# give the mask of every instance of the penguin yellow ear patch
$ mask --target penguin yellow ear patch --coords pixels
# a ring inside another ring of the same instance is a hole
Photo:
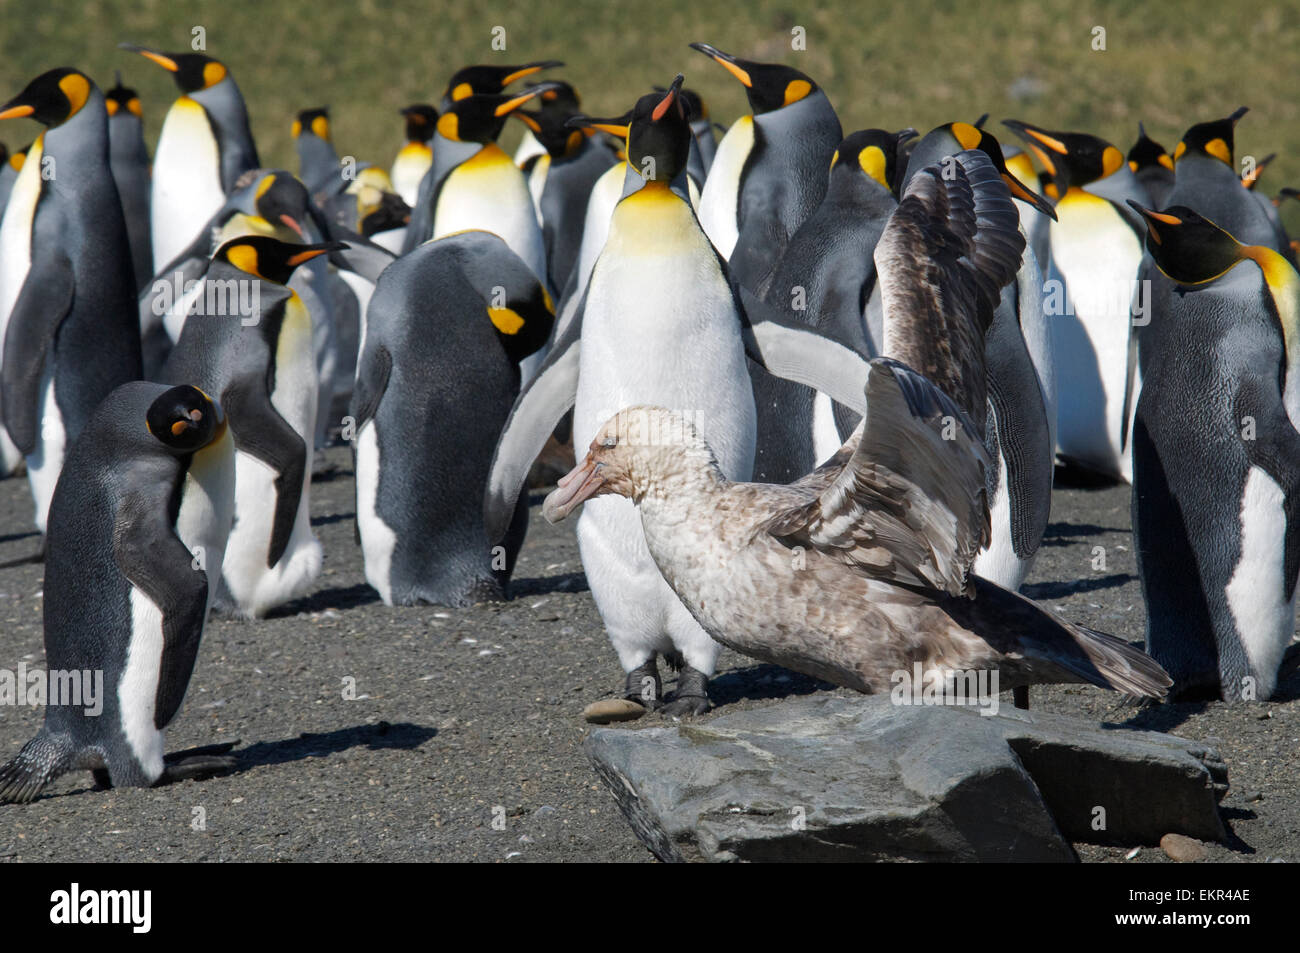
[[[1103,177],[1110,176],[1120,169],[1124,163],[1124,158],[1121,152],[1115,146],[1107,146],[1103,152],[1102,161],[1102,165]]]
[[[240,270],[253,275],[260,277],[257,251],[253,246],[246,244],[239,244],[227,249],[226,256],[230,263]]]
[[[311,127],[313,133],[319,138],[323,140],[330,140],[329,120],[323,116],[317,116],[312,120]]]
[[[302,124],[300,120],[296,119],[291,123],[291,138],[296,139],[301,135],[302,129]]]
[[[142,118],[142,106],[139,97],[132,97],[127,104],[127,110],[138,118]]]
[[[1186,146],[1185,142],[1181,141],[1176,145],[1173,155],[1173,161],[1176,162],[1182,157],[1186,150]]]
[[[1157,160],[1160,165],[1171,171],[1174,171],[1174,159],[1167,154],[1162,153]]]
[[[1204,149],[1206,153],[1218,159],[1228,165],[1232,166],[1232,159],[1231,152],[1224,139],[1220,138],[1216,138],[1206,143]]]
[[[977,128],[970,124],[962,122],[952,123],[951,132],[963,149],[969,150],[977,148],[982,138],[982,133]]]
[[[105,103],[105,107],[107,112],[110,117],[116,115],[119,107],[116,100],[108,99]]]
[[[504,334],[511,335],[517,334],[524,324],[524,319],[511,308],[499,308],[489,307],[488,312],[490,319],[497,330]]]
[[[90,88],[89,81],[82,75],[78,73],[70,73],[59,80],[58,85],[70,103],[68,118],[74,115],[83,107],[89,96]]]
[[[887,188],[889,187],[886,176],[886,157],[883,151],[877,146],[871,145],[861,150],[858,156],[859,164],[865,174]]]
[[[459,101],[473,95],[473,87],[468,83],[460,83],[451,91],[451,99],[454,101]]]
[[[453,112],[447,112],[438,117],[436,127],[437,131],[445,138],[455,141],[459,141],[458,130],[458,116]]]
[[[223,80],[227,75],[226,67],[222,64],[216,61],[212,61],[205,64],[203,71],[203,76],[205,88],[215,85]]]
[[[803,99],[811,93],[812,89],[811,83],[806,80],[800,79],[796,79],[787,84],[785,91],[783,105],[788,106]]]

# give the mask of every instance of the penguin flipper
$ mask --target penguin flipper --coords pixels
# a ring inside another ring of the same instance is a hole
[[[301,498],[307,463],[307,446],[303,439],[272,405],[262,380],[244,378],[227,387],[220,399],[227,412],[237,448],[264,462],[275,470],[276,503],[267,561],[268,568],[274,567],[284,555],[294,526]]]
[[[207,609],[208,579],[206,571],[196,567],[196,557],[175,534],[165,501],[146,498],[138,494],[127,497],[117,515],[118,528],[114,534],[114,558],[118,568],[130,583],[145,594],[161,610],[163,643],[155,702],[154,725],[160,730],[170,723],[179,709],[195,663]]]
[[[368,357],[364,354],[354,385],[351,410],[357,430],[374,417],[380,402],[386,390],[393,366],[392,355],[384,345],[378,345]]]
[[[531,466],[562,417],[574,406],[578,382],[582,316],[579,312],[556,341],[537,373],[525,386],[516,400],[497,443],[484,496],[484,522],[490,544],[495,544],[505,537],[514,514],[517,500]]]
[[[34,451],[38,437],[42,379],[48,350],[60,325],[72,308],[75,284],[71,261],[61,249],[52,249],[34,260],[12,309],[4,335],[3,359],[0,377],[4,422],[15,445],[25,455]]]
[[[742,336],[747,356],[774,376],[808,386],[861,414],[866,412],[865,387],[870,365],[849,342],[838,340],[832,329],[813,328],[786,316],[777,308],[763,301],[744,287],[737,286],[742,322]]]

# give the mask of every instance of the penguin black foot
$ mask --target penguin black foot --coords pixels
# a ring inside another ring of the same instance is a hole
[[[1026,710],[1030,709],[1029,686],[1026,685],[1013,688],[1013,701],[1015,709]]]
[[[642,704],[649,712],[658,709],[662,703],[662,684],[656,657],[652,655],[646,662],[626,674],[624,698]]]
[[[237,766],[237,759],[228,753],[240,742],[237,741],[198,747],[164,755],[164,770],[162,775],[153,785],[157,787],[183,780],[208,778],[233,771]]]
[[[683,663],[678,674],[677,685],[671,700],[659,710],[663,716],[676,718],[701,715],[709,710],[710,704],[707,692],[708,684],[708,676],[687,664]]]

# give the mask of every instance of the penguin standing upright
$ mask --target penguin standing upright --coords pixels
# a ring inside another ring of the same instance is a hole
[[[105,103],[109,116],[110,166],[122,206],[129,239],[137,290],[143,289],[153,276],[154,267],[150,231],[150,206],[151,172],[149,155],[143,136],[142,109],[139,97],[135,90],[123,86],[118,72],[114,87],[105,93]]]
[[[311,447],[316,421],[319,384],[313,355],[311,318],[297,293],[286,287],[295,268],[340,246],[336,243],[299,245],[263,236],[248,236],[228,241],[217,250],[203,278],[203,288],[159,377],[162,382],[190,381],[218,399],[228,414],[236,451],[235,520],[222,565],[217,607],[253,619],[301,594],[320,572],[322,547],[310,528],[309,509]]]
[[[1128,153],[1127,160],[1131,169],[1146,191],[1155,209],[1165,208],[1175,184],[1175,165],[1172,157],[1161,144],[1150,137],[1143,124],[1139,122],[1139,137]]]
[[[1234,158],[1235,125],[1249,110],[1243,106],[1226,118],[1196,124],[1187,130],[1174,149],[1175,184],[1167,199],[1169,205],[1180,205],[1192,208],[1244,244],[1266,246],[1282,252],[1277,246],[1277,234],[1267,215],[1247,189],[1243,189]]]
[[[138,53],[172,73],[182,95],[173,103],[164,120],[155,151],[151,200],[151,233],[154,261],[168,262],[192,242],[199,229],[219,209],[241,175],[260,166],[243,97],[226,65],[202,53],[163,53],[125,43],[120,48]]]
[[[513,516],[522,475],[562,415],[574,406],[574,446],[587,446],[612,409],[642,402],[688,409],[727,474],[745,478],[752,468],[755,433],[753,393],[746,369],[739,310],[725,267],[698,223],[685,193],[691,132],[678,98],[683,78],[679,75],[666,93],[641,96],[631,114],[625,189],[585,292],[584,305],[552,348],[545,363],[515,404],[489,480],[487,516],[489,543],[502,539]],[[657,708],[659,697],[658,654],[664,654],[680,671],[675,698],[663,710],[672,715],[699,713],[708,708],[707,685],[719,650],[673,593],[651,559],[635,508],[625,499],[611,499],[585,510],[578,526],[579,545],[592,592],[626,675],[626,696]]]
[[[164,755],[164,730],[178,713],[192,673],[233,512],[234,468],[232,445],[221,408],[196,387],[133,382],[115,389],[97,408],[70,452],[51,505],[46,553],[43,602],[46,663],[49,670],[87,677],[102,672],[98,702],[46,704],[43,727],[0,772],[0,802],[30,802],[54,778],[73,769],[91,769],[114,786],[146,786],[234,767],[232,758],[195,752],[188,758]]]
[[[828,188],[823,201],[792,237],[765,287],[764,303],[787,312],[791,319],[822,328],[868,360],[879,356],[881,344],[880,306],[873,253],[883,229],[895,207],[897,141],[915,136],[915,129],[896,133],[873,129],[855,132],[842,141],[831,159]],[[777,378],[756,364],[750,364],[757,414],[757,437],[754,470],[754,482],[788,483],[806,474],[839,449],[855,422],[843,420],[848,427],[842,436],[835,415],[839,406],[807,387]]]
[[[700,42],[690,46],[714,59],[744,85],[753,115],[738,118],[719,144],[701,197],[700,222],[720,254],[729,261],[729,269],[737,281],[753,291],[779,258],[788,240],[823,199],[827,185],[826,173],[832,154],[843,137],[840,123],[826,95],[808,76],[788,66],[743,60]]]
[[[26,153],[10,153],[6,146],[0,142],[0,218],[1,220]],[[13,443],[3,423],[3,410],[0,409],[0,478],[5,478],[12,474],[24,458],[22,454]],[[4,340],[0,334],[0,345]]]
[[[26,456],[38,530],[44,533],[48,508],[66,451],[100,401],[118,385],[141,377],[141,350],[130,249],[122,208],[110,168],[108,118],[103,95],[89,78],[73,68],[61,68],[44,73],[0,109],[0,119],[28,116],[48,127],[35,143],[14,187],[0,227],[0,340],[4,341],[0,383],[4,422],[14,446]]]
[[[1155,288],[1152,320],[1141,336],[1144,382],[1134,422],[1132,514],[1136,554],[1147,610],[1146,649],[1175,678],[1173,697],[1183,699],[1266,700],[1274,693],[1281,659],[1295,631],[1295,590],[1300,562],[1300,278],[1293,266],[1269,246],[1244,244],[1195,211],[1177,204],[1159,212],[1133,205],[1146,218],[1148,251],[1168,282]]]
[[[405,119],[405,143],[399,151],[390,170],[390,181],[407,206],[414,206],[418,193],[420,182],[433,162],[431,143],[439,113],[432,105],[417,103],[406,107],[399,112]]]
[[[458,100],[439,116],[434,142],[434,162],[422,181],[403,248],[406,253],[425,241],[467,229],[484,229],[500,235],[544,283],[547,279],[544,242],[533,201],[522,173],[496,142],[509,115],[550,87],[538,84],[517,96],[481,94]]]
[[[1003,123],[1021,136],[1064,192],[1054,208],[1058,219],[1051,224],[1049,265],[1044,286],[1043,307],[1053,329],[1058,394],[1057,435],[1058,456],[1067,463],[1110,479],[1130,481],[1131,461],[1127,442],[1128,426],[1142,379],[1129,373],[1134,320],[1140,320],[1149,302],[1138,279],[1142,258],[1140,218],[1124,203],[1150,201],[1119,149],[1097,137],[1081,133],[1053,132],[1009,119]]]
[[[388,606],[426,603],[459,606],[501,598],[527,525],[527,503],[521,499],[500,551],[489,549],[481,502],[496,441],[520,387],[519,362],[544,345],[553,323],[549,296],[533,274],[499,237],[483,231],[468,231],[424,244],[390,266],[379,279],[368,313],[365,349],[361,357],[351,412],[355,422],[356,514],[366,578]]]
[[[717,151],[717,141],[707,105],[702,96],[694,90],[684,88],[681,92],[683,102],[689,116],[693,139],[690,161],[688,165],[688,172],[696,182],[697,186],[702,188]]]
[[[440,103],[440,111],[445,112],[455,103],[476,95],[497,95],[503,93],[506,86],[545,70],[564,66],[563,62],[555,60],[546,60],[517,65],[503,65],[477,64],[458,69],[449,80]]]
[[[342,191],[349,182],[343,178],[343,170],[337,153],[332,143],[328,106],[299,111],[291,126],[291,133],[299,159],[299,177],[307,187],[311,195],[319,200]]]

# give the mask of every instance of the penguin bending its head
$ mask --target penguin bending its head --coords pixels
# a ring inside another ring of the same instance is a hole
[[[92,769],[100,780],[115,786],[146,786],[229,770],[235,762],[224,754],[230,746],[165,756],[163,732],[179,711],[194,665],[233,514],[234,468],[232,445],[222,408],[198,387],[132,382],[117,388],[100,404],[69,455],[51,506],[45,563],[44,636],[48,671],[82,684],[81,698],[48,698],[42,729],[0,772],[0,802],[31,802],[50,781],[69,770]]]

